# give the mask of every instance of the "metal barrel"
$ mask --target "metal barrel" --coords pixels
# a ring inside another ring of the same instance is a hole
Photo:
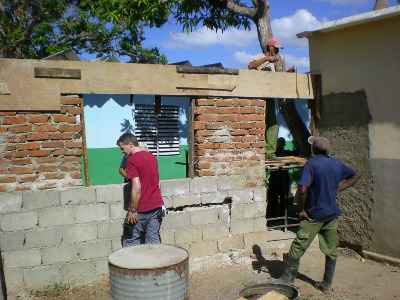
[[[172,300],[189,299],[189,256],[187,251],[183,248],[171,245],[159,244],[145,244],[141,245],[123,248],[110,254],[108,258],[110,289],[110,295],[112,300],[142,299],[153,300]]]

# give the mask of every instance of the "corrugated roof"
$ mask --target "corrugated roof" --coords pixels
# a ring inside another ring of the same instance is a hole
[[[309,37],[309,36],[337,30],[349,27],[360,24],[362,24],[384,19],[400,16],[400,5],[387,8],[356,15],[349,17],[329,22],[323,24],[318,28],[312,31],[307,31],[297,34],[297,38]]]

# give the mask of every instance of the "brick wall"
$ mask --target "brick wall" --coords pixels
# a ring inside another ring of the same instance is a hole
[[[81,169],[82,142],[81,137],[81,125],[77,117],[81,112],[80,103],[81,99],[76,97],[61,97],[61,110],[57,112],[0,112],[0,192],[39,190],[78,186],[82,186]]]
[[[195,107],[194,127],[195,171],[196,176],[205,176],[240,175],[245,177],[246,186],[265,186],[264,153],[265,109],[265,101],[258,99],[231,99],[209,98],[207,99],[197,99]]]

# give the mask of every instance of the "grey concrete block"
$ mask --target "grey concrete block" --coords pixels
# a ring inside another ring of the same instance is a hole
[[[173,196],[163,196],[164,205],[168,208],[174,207],[173,202]]]
[[[162,224],[161,226],[162,230],[168,230],[181,228],[190,227],[191,225],[190,217],[190,213],[188,212],[171,212],[163,218]]]
[[[265,217],[266,211],[266,202],[255,202],[257,203],[253,203],[245,204],[243,207],[243,217],[246,218],[254,218]]]
[[[202,241],[202,228],[200,227],[187,227],[189,228],[185,228],[177,229],[175,232],[175,240],[177,244],[200,242]]]
[[[78,260],[78,250],[76,245],[60,245],[62,246],[45,248],[41,249],[42,255],[42,264],[47,265],[56,264],[60,264],[69,262],[73,262]]]
[[[93,204],[75,207],[75,221],[77,224],[103,221],[110,220],[110,208],[108,204],[104,204],[100,203],[100,204],[93,205]]]
[[[23,208],[26,209],[36,209],[52,207],[61,205],[60,204],[60,191],[56,190],[46,190],[42,191],[35,191],[24,193],[23,194]]]
[[[253,219],[244,219],[242,220],[238,220],[232,221],[231,226],[231,231],[232,235],[241,235],[245,234],[252,233],[254,228],[252,227],[254,226]]]
[[[10,269],[13,268],[21,268],[28,267],[37,266],[41,264],[41,254],[39,249],[29,249],[25,250],[7,251],[2,251],[3,260],[4,262],[4,268]]]
[[[221,176],[216,179],[217,185],[217,189],[220,191],[229,191],[234,190],[241,189],[245,188],[245,182],[241,176]]]
[[[4,231],[15,231],[22,230],[31,229],[36,227],[38,222],[38,216],[36,211],[35,211],[30,212],[18,213],[6,215],[1,216],[0,224],[1,226],[1,230]]]
[[[96,195],[95,188],[91,187],[82,187],[78,188],[73,188],[60,191],[60,199],[61,205],[81,204],[96,203]]]
[[[173,245],[177,244],[175,242],[175,235],[173,230],[160,230],[161,243],[166,244]]]
[[[201,194],[201,202],[203,205],[206,204],[223,204],[226,199],[230,197],[229,196],[227,192],[218,192],[216,193],[207,193]]]
[[[27,288],[41,288],[45,286],[51,285],[62,282],[62,278],[60,268],[57,266],[42,266],[34,268],[23,270],[24,278],[24,282]]]
[[[231,194],[230,193],[231,198],[232,196],[233,204],[245,204],[254,202],[254,194],[252,189],[246,189],[244,190],[238,190]]]
[[[42,227],[52,227],[66,225],[70,225],[74,223],[74,212],[73,207],[61,207],[57,208],[44,210],[38,212],[39,222],[39,226]]]
[[[220,207],[214,206],[213,207],[205,208],[194,208],[190,210],[190,214],[191,222],[192,225],[200,225],[216,223],[220,222],[219,217]]]
[[[123,185],[99,185],[95,187],[96,193],[96,197],[97,203],[122,203],[123,199]]]
[[[253,227],[253,231],[256,232],[265,232],[267,230],[267,226],[265,217],[258,217],[260,218],[253,219],[254,224]]]
[[[190,244],[189,247],[189,251],[190,257],[195,257],[206,256],[218,253],[218,249],[217,242],[215,241],[202,241],[204,242],[199,242]]]
[[[115,221],[114,219],[114,221],[106,222],[102,222],[98,224],[97,223],[98,231],[98,237],[99,239],[112,238],[116,238],[120,236],[121,236],[123,229],[123,222],[120,220]]]
[[[27,231],[26,232],[26,236],[25,247],[28,248],[40,248],[48,246],[52,246],[61,244],[62,236],[62,230],[58,228],[53,228],[49,229],[35,229]]]
[[[216,193],[217,191],[217,182],[215,177],[196,177],[190,181],[190,194],[209,193]]]
[[[265,249],[267,246],[267,235],[265,231],[264,232],[252,233],[244,235],[244,240],[246,250],[247,249],[251,249],[254,245],[258,246],[262,249]]]
[[[238,235],[236,236],[232,236],[218,239],[218,248],[219,252],[225,253],[231,251],[229,250],[243,249],[244,247],[244,239],[242,235]]]
[[[21,210],[22,202],[22,193],[0,193],[0,214],[10,212],[18,212]]]
[[[24,278],[23,275],[23,271],[20,269],[14,269],[12,270],[8,269],[4,269],[4,276],[8,294],[11,292],[20,290],[23,285]]]
[[[176,208],[177,207],[190,206],[197,205],[201,203],[200,196],[200,194],[196,195],[187,195],[181,196],[183,195],[176,196],[172,196],[172,207]]]
[[[125,218],[127,211],[123,210],[123,205],[121,200],[121,203],[118,203],[110,204],[110,219],[113,220],[121,219],[123,220]]]
[[[0,232],[0,248],[2,251],[15,250],[19,250],[23,249],[24,244],[25,240],[25,235],[24,231],[16,231],[14,232]]]
[[[253,200],[256,202],[261,202],[265,203],[267,198],[267,191],[266,187],[257,187],[253,188],[254,197]]]
[[[231,219],[234,220],[241,220],[243,219],[244,211],[244,205],[240,204],[236,204],[232,206],[231,211]]]
[[[66,244],[71,244],[80,242],[93,240],[97,239],[97,225],[95,224],[80,224],[78,225],[71,226],[63,228],[63,243]]]
[[[104,257],[106,258],[102,258],[95,261],[95,269],[96,275],[108,275],[109,273],[108,261],[108,257]]]
[[[189,183],[192,179],[176,179],[172,180],[166,180],[160,181],[161,193],[163,197],[166,196],[186,195],[190,195]]]
[[[225,206],[220,207],[219,211],[218,216],[220,222],[229,222],[231,218],[231,208],[227,205],[223,205]]]
[[[86,261],[84,262],[78,262],[67,264],[61,265],[61,273],[63,276],[63,282],[68,283],[76,284],[77,283],[81,284],[85,283],[92,282],[96,275],[95,268],[95,261]]]
[[[110,242],[112,242],[112,252],[114,252],[120,250],[122,247],[121,241],[121,237],[120,237],[116,239],[114,239]]]
[[[217,224],[210,224],[203,226],[203,238],[205,241],[210,240],[218,241],[221,238],[228,237],[230,233],[229,232],[229,224],[227,223],[219,223]]]
[[[108,257],[111,253],[112,252],[111,247],[111,241],[103,240],[105,241],[96,241],[92,243],[86,243],[80,246],[79,249],[79,256],[81,260],[83,260],[95,258]]]

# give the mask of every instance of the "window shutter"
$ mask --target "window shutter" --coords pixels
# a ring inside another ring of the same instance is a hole
[[[145,142],[148,146],[148,150],[155,155],[159,156],[174,155],[179,155],[179,129],[178,110],[178,106],[161,106],[161,114],[157,117],[155,113],[153,105],[135,104],[135,134],[140,142]]]

